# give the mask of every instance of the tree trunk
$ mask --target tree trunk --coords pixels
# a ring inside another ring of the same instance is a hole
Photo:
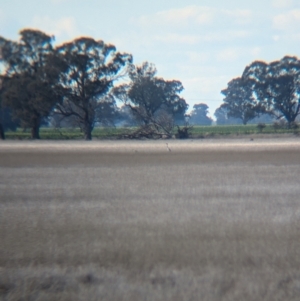
[[[1,123],[0,124],[0,138],[3,140],[5,140],[5,136],[4,129]]]
[[[31,129],[31,139],[40,139],[39,131],[40,127],[40,123],[38,119],[36,120],[35,120],[33,125]]]
[[[84,133],[84,138],[87,142],[88,141],[92,140],[92,136],[90,131],[89,133],[88,131]]]
[[[291,129],[291,126],[295,119],[294,117],[294,120],[291,116],[287,116],[289,117],[286,117],[287,123],[287,128],[290,129]]]
[[[91,140],[92,140],[92,128],[89,124],[85,124],[83,131],[84,135],[84,140],[88,141]]]

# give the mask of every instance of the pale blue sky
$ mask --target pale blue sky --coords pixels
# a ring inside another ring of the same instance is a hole
[[[246,65],[257,59],[266,61],[270,61],[282,58],[285,54],[300,56],[300,0],[254,0],[250,1],[234,0],[188,0],[184,1],[174,0],[129,1],[123,0],[84,0],[0,0],[0,35],[12,39],[17,39],[19,30],[23,28],[37,28],[47,33],[55,35],[57,44],[73,39],[78,36],[91,36],[97,39],[101,39],[108,43],[112,43],[121,51],[132,53],[136,64],[146,61],[154,63],[158,70],[158,75],[167,79],[179,79],[185,87],[183,94],[191,109],[194,103],[206,102],[209,106],[211,117],[215,110],[222,102],[222,96],[220,92],[232,78],[240,76]]]

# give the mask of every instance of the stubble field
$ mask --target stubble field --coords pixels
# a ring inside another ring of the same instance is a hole
[[[241,140],[202,140],[142,142],[108,141],[88,142],[6,141],[0,143],[0,300],[176,300],[256,300],[300,300],[300,142],[299,138]]]

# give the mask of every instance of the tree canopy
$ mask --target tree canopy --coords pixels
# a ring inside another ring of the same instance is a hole
[[[237,118],[241,120],[243,124],[246,124],[253,119],[257,117],[262,113],[263,113],[263,109],[259,100],[255,97],[254,92],[252,88],[252,84],[251,80],[246,80],[240,77],[234,79],[229,82],[227,88],[220,92],[225,96],[224,100],[223,109],[226,109],[228,117]]]
[[[165,80],[156,76],[156,69],[154,65],[147,62],[145,62],[140,66],[131,65],[131,68],[129,72],[130,83],[121,85],[115,88],[114,95],[119,99],[123,101],[124,105],[130,108],[137,121],[144,126],[153,126],[158,132],[162,131],[167,135],[172,135],[172,130],[175,119],[183,119],[188,106],[185,100],[179,95],[183,89],[182,82],[175,80]]]
[[[289,125],[293,122],[300,113],[300,60],[295,57],[285,56],[280,60],[272,62],[269,64],[259,61],[255,61],[245,68],[242,76],[244,80],[252,83],[252,90],[255,92],[260,103],[264,108],[265,112],[274,116],[279,119],[283,117],[285,118]]]
[[[34,139],[39,139],[39,129],[43,118],[48,116],[57,101],[57,97],[53,88],[55,83],[56,79],[50,71],[52,67],[49,63],[49,57],[53,52],[53,47],[52,45],[53,37],[49,36],[38,30],[25,29],[20,32],[20,41],[16,42],[0,37],[0,42],[1,50],[0,61],[5,67],[5,72],[1,76],[3,105],[11,108],[13,117],[20,120],[22,126],[26,128],[31,128],[31,137]]]
[[[101,122],[100,117],[103,117],[103,110],[107,111],[114,106],[114,99],[107,94],[113,86],[113,84],[123,73],[126,67],[132,60],[132,56],[126,53],[121,53],[117,52],[115,46],[106,44],[102,41],[97,41],[91,38],[80,38],[64,44],[56,49],[55,65],[59,71],[59,81],[57,89],[62,95],[62,101],[56,105],[56,111],[66,117],[72,116],[84,133],[84,139],[89,140],[92,138],[91,133],[96,121]]]
[[[212,119],[206,115],[208,115],[208,109],[209,109],[208,105],[204,103],[199,103],[201,104],[195,104],[191,113],[189,121],[191,124],[204,125],[211,125],[212,123]]]
[[[228,83],[228,87],[220,92],[225,96],[223,106],[227,111],[228,116],[241,119],[244,124],[258,117],[262,114],[267,114],[274,116],[278,119],[285,118],[289,126],[293,122],[300,113],[300,59],[290,56],[285,56],[280,60],[269,63],[261,61],[255,61],[246,67],[241,77],[233,79]]]

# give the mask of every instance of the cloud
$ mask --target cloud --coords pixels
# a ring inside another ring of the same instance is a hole
[[[236,62],[238,61],[241,66],[250,59],[256,59],[262,55],[263,53],[263,48],[258,46],[247,47],[245,46],[236,46],[238,47],[233,47],[225,48],[221,50],[216,52],[215,55],[217,61],[227,63]]]
[[[57,39],[66,38],[73,38],[79,34],[78,30],[77,29],[75,19],[72,17],[66,17],[59,19],[55,20],[47,16],[40,17],[42,16],[35,16],[32,22],[33,26],[41,29],[48,33],[53,34]]]
[[[222,32],[222,31],[210,33],[206,34],[202,36],[201,40],[206,42],[223,41],[228,41],[243,38],[249,37],[251,34],[251,32],[249,31],[241,30],[237,30],[229,31],[231,30]]]
[[[58,4],[69,1],[70,0],[52,0],[50,1],[54,4]]]
[[[260,55],[262,51],[263,50],[259,47],[254,47],[249,50],[249,51],[252,56],[256,57]]]
[[[292,34],[291,37],[293,41],[295,41],[300,42],[300,33],[295,33],[297,34]]]
[[[188,6],[181,9],[173,9],[166,11],[158,12],[157,15],[160,19],[165,20],[168,22],[183,22],[191,20],[201,24],[209,23],[213,18],[214,13],[212,9],[208,7],[192,6]]]
[[[222,13],[233,19],[235,23],[240,24],[247,24],[252,22],[253,18],[253,12],[250,10],[234,9],[236,10],[223,10]]]
[[[245,46],[238,46],[234,47],[231,47],[225,48],[219,51],[217,51],[213,54],[218,62],[226,64],[230,63],[234,63],[234,65],[238,68],[235,70],[239,70],[242,66],[243,67],[245,63],[252,59],[257,59],[257,58],[262,56],[263,54],[263,48],[258,46],[249,47]]]
[[[241,31],[233,31],[217,32],[213,32],[202,35],[182,34],[174,33],[170,33],[159,35],[155,35],[153,39],[160,42],[165,43],[167,43],[193,45],[197,44],[201,42],[218,42],[231,41],[236,39],[240,39],[249,37],[252,34],[250,33],[251,32],[239,30]]]
[[[286,13],[281,14],[277,15],[273,18],[273,26],[275,29],[284,30],[290,30],[294,31],[299,29],[300,25],[300,9],[293,9],[295,10],[291,10]]]
[[[3,22],[4,20],[4,14],[2,10],[0,8],[0,24],[5,23]]]
[[[194,91],[199,95],[201,95],[203,93],[214,92],[215,90],[216,83],[217,79],[215,77],[201,76],[199,77],[197,77],[186,79],[183,80],[185,88],[190,91]]]
[[[276,8],[284,8],[292,6],[294,1],[292,0],[273,0],[272,2],[272,6]]]
[[[237,24],[241,25],[251,23],[253,19],[253,14],[252,10],[235,9],[233,10],[213,8],[214,7],[192,5],[181,8],[172,9],[161,11],[151,15],[144,15],[137,19],[132,19],[132,23],[137,23],[141,26],[148,27],[152,27],[161,26],[161,30],[162,28],[167,27],[184,28],[188,26],[200,26],[218,24],[221,22],[228,24]]]
[[[226,48],[228,49],[224,49],[218,52],[217,51],[216,57],[218,61],[232,62],[233,61],[237,60],[240,56],[240,51],[236,48]]]
[[[192,45],[196,44],[200,41],[200,37],[196,35],[192,35],[176,34],[168,34],[164,35],[159,35],[154,37],[154,39],[160,42],[169,43],[175,43]]]
[[[147,26],[153,26],[153,24],[160,25],[180,26],[185,26],[191,24],[208,24],[212,22],[215,16],[216,10],[212,8],[203,6],[198,6],[192,5],[194,6],[187,6],[182,8],[176,9],[172,9],[158,12],[153,15],[145,15],[140,17],[137,21],[140,25]]]
[[[191,63],[200,64],[208,62],[211,56],[212,55],[208,52],[187,51],[186,54],[188,58],[190,64]]]

